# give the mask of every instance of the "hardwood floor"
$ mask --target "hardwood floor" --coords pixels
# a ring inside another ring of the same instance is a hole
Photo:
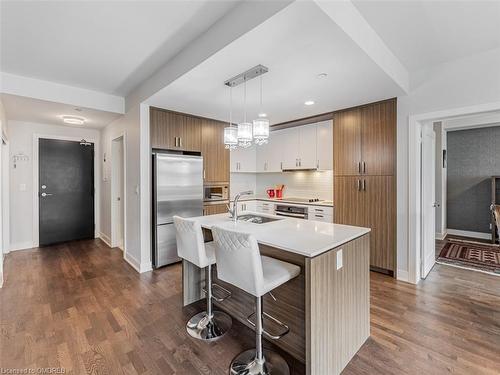
[[[66,374],[226,374],[231,359],[242,350],[253,346],[254,336],[252,331],[235,322],[229,335],[214,343],[207,344],[190,338],[185,331],[184,324],[189,317],[204,307],[201,303],[181,310],[181,268],[177,265],[139,275],[124,261],[120,249],[110,249],[99,239],[11,253],[5,258],[5,285],[0,291],[0,368],[5,369],[63,367]],[[426,280],[416,287],[377,273],[371,273],[371,336],[342,374],[498,374],[500,367],[500,278],[470,271],[436,265]],[[291,362],[293,375],[304,374],[303,366],[287,358]]]

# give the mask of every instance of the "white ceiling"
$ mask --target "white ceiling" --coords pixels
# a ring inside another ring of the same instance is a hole
[[[1,68],[4,72],[56,82],[122,96],[126,95],[138,84],[150,76],[162,65],[207,29],[235,5],[236,1],[219,1],[200,0],[196,1],[89,1],[82,2],[68,1],[0,1]]]
[[[82,111],[75,110],[75,106],[30,98],[6,94],[1,94],[1,99],[7,115],[8,120],[32,122],[46,124],[50,124],[77,127],[93,128],[98,129],[104,127],[120,116],[120,114],[108,112],[84,108],[78,108]],[[65,124],[60,116],[71,115],[86,118],[85,125],[73,125]]]
[[[491,49],[500,48],[500,1],[373,1],[353,0],[354,4],[362,15],[407,69],[411,72],[432,67],[434,65]]]
[[[258,64],[266,65],[270,71],[263,76],[264,92],[264,109],[273,124],[400,95],[402,90],[315,4],[310,2],[296,2],[286,8],[208,59],[149,99],[149,104],[174,110],[227,121],[229,117],[229,89],[222,84],[225,80]],[[247,84],[247,119],[252,120],[259,113],[259,79],[254,79]],[[243,84],[233,89],[233,121],[242,121]],[[314,106],[304,106],[304,100],[315,100]],[[328,74],[327,78],[318,80],[317,75],[324,72]]]

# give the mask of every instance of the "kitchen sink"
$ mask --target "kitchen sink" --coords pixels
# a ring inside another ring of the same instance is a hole
[[[244,221],[253,223],[258,224],[262,224],[279,220],[282,220],[280,219],[272,218],[264,216],[257,215],[251,214],[246,214],[244,215],[238,216],[238,220],[240,221]]]

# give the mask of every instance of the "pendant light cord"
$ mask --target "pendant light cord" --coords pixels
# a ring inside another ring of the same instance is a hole
[[[245,76],[244,85],[244,121],[242,122],[246,123],[246,78]]]

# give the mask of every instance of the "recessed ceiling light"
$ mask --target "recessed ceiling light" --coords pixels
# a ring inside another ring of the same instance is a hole
[[[267,114],[265,113],[260,113],[259,112],[258,117],[264,118],[267,117]]]
[[[85,123],[86,119],[81,117],[73,116],[69,116],[65,115],[63,116],[62,117],[64,123],[65,123],[77,125],[82,125]]]
[[[322,79],[327,77],[329,75],[326,73],[321,73],[317,75],[317,78]]]
[[[310,106],[314,104],[315,102],[312,100],[308,100],[303,103],[307,106]]]
[[[82,109],[77,107],[78,108],[73,109],[78,112],[82,112],[83,110]]]

